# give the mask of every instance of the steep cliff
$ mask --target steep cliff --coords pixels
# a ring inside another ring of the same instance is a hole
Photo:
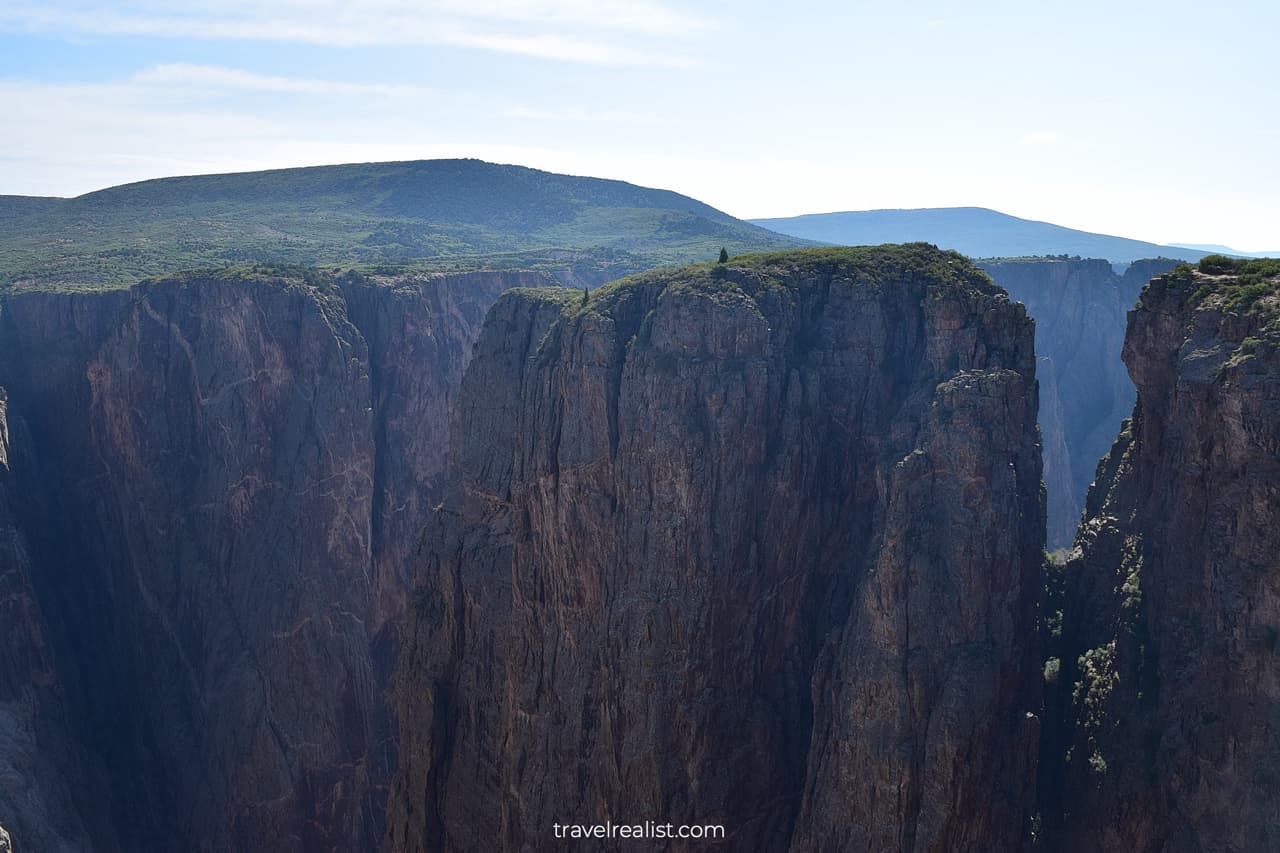
[[[1135,391],[1121,360],[1127,311],[1133,306],[1143,285],[1155,275],[1171,270],[1179,262],[1167,259],[1136,261],[1119,276],[1105,260],[1037,258],[985,262],[978,264],[1016,300],[1024,303],[1036,324],[1037,374],[1041,385],[1039,419],[1044,447],[1044,477],[1047,495],[1047,544],[1051,550],[1070,546],[1098,460],[1107,452],[1123,419],[1132,411]]]
[[[62,667],[71,719],[57,743],[82,744],[107,784],[82,810],[101,810],[89,831],[94,849],[375,849],[381,836],[387,783],[397,760],[386,689],[397,646],[396,620],[407,604],[402,566],[430,506],[439,500],[448,439],[446,415],[486,309],[509,286],[547,283],[541,275],[481,274],[376,281],[236,272],[148,281],[126,292],[20,294],[5,300],[0,318],[0,374],[29,426],[31,463],[15,478],[23,497],[19,516],[43,638]]]
[[[45,637],[44,621],[33,583],[29,547],[14,511],[24,497],[16,486],[13,468],[29,441],[20,418],[10,416],[5,390],[0,388],[0,822],[0,850],[9,850],[10,828],[23,849],[56,852],[89,850],[88,836],[73,794],[88,794],[93,781],[85,775],[74,741],[70,737],[65,699],[52,652]],[[78,771],[69,778],[68,768]]]
[[[1063,851],[1244,851],[1280,849],[1280,740],[1280,531],[1275,522],[1280,498],[1280,263],[1236,264],[1224,261],[1155,278],[1130,316],[1124,356],[1138,391],[1133,415],[1098,471],[1075,547],[1060,581],[1051,640],[1043,795],[1048,834]]]
[[[386,850],[543,850],[554,843],[554,823],[724,824],[734,850],[994,850],[1019,844],[1032,808],[1039,662],[1033,636],[1043,525],[1032,327],[1024,312],[959,255],[914,245],[770,255],[630,278],[591,295],[555,289],[509,292],[488,316],[455,413],[453,445],[459,487],[429,524],[400,679],[401,763],[391,799]]]

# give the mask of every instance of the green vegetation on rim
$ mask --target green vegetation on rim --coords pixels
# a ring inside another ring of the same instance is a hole
[[[573,307],[573,313],[591,312],[608,313],[615,303],[628,298],[636,288],[655,287],[668,292],[695,291],[701,295],[723,303],[753,303],[764,291],[794,291],[798,284],[820,273],[856,284],[878,285],[912,278],[942,285],[967,286],[986,294],[1004,294],[1003,290],[993,283],[989,276],[959,253],[941,250],[925,242],[876,246],[801,249],[736,256],[726,263],[712,261],[675,268],[657,269],[621,278],[593,291],[589,300]]]
[[[1181,264],[1161,278],[1167,282],[1194,289],[1190,295],[1191,304],[1213,307],[1232,313],[1259,316],[1270,322],[1271,327],[1280,317],[1280,258],[1233,258],[1220,255],[1212,255],[1202,259],[1197,265]]]
[[[368,271],[412,269],[473,269],[534,264],[587,265],[607,272],[715,258],[722,245],[732,252],[800,246],[804,241],[772,233],[677,193],[639,187],[624,182],[569,176],[472,160],[439,160],[321,167],[162,179],[121,186],[70,199],[0,198],[0,288],[126,286],[138,280],[179,270],[259,262],[353,267]]]
[[[1280,275],[1280,259],[1270,258],[1234,258],[1221,255],[1209,255],[1198,263],[1199,271],[1208,275],[1227,275],[1235,277],[1245,284],[1254,283],[1266,279],[1273,279]]]

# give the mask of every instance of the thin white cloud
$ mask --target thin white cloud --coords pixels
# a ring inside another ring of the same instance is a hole
[[[633,0],[437,0],[433,5],[440,10],[473,17],[498,20],[576,26],[660,35],[682,35],[708,28],[711,24],[707,19],[660,4]],[[414,4],[413,8],[423,8],[421,4]]]
[[[687,67],[692,64],[688,58],[672,54],[651,52],[578,37],[542,34],[524,35],[505,33],[482,32],[458,28],[450,30],[437,30],[435,36],[440,43],[460,47],[475,48],[538,58],[611,66]]]
[[[573,106],[561,109],[542,109],[524,106],[517,106],[506,109],[503,113],[504,117],[536,121],[559,122],[607,122],[641,124],[654,122],[658,120],[657,116],[651,113],[641,113],[617,110],[595,110],[580,106]]]
[[[615,66],[686,66],[690,60],[664,45],[672,39],[707,28],[708,21],[657,3],[604,0],[594,3],[577,0],[432,0],[423,3],[400,0],[360,0],[342,4],[323,0],[264,0],[256,3],[197,0],[160,5],[139,0],[109,4],[96,1],[72,6],[20,3],[0,6],[0,29],[59,33],[292,42],[338,47],[434,45],[479,49],[545,59]]]
[[[227,67],[179,63],[156,65],[134,75],[132,81],[144,85],[269,92],[288,94],[311,94],[329,96],[352,95],[365,96],[376,95],[396,97],[406,96],[417,97],[434,94],[435,90],[426,87],[402,84],[358,83],[341,81],[256,74],[245,70]]]

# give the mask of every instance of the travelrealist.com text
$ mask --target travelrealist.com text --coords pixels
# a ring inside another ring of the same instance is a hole
[[[725,828],[720,825],[678,825],[648,821],[639,824],[627,823],[616,824],[609,821],[601,824],[553,824],[554,837],[558,839],[676,839],[721,840],[725,838]]]

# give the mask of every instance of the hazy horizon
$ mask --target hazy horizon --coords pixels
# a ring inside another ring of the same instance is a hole
[[[959,11],[938,1],[908,11],[814,2],[780,12],[770,4],[708,1],[692,4],[514,0],[337,3],[324,0],[248,3],[62,0],[44,4],[18,2],[0,10],[0,104],[10,129],[0,148],[0,194],[67,196],[149,178],[353,162],[468,157],[672,189],[745,219],[852,210],[984,207],[1027,219],[1163,244],[1223,244],[1245,252],[1274,250],[1280,233],[1280,171],[1272,152],[1280,138],[1280,96],[1271,84],[1269,35],[1280,22],[1280,11],[1262,3],[1228,2],[1209,15],[1185,2],[1145,12],[1095,2],[1049,11],[1001,1]]]

